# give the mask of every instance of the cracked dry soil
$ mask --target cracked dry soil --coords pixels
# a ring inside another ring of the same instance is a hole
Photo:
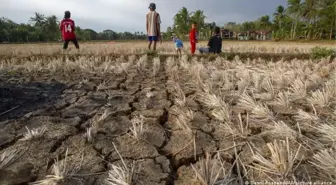
[[[69,169],[80,166],[77,176],[62,183],[69,185],[99,185],[104,183],[111,164],[121,164],[121,161],[113,146],[115,144],[126,163],[135,162],[135,184],[152,185],[166,185],[175,184],[184,185],[197,184],[190,164],[195,162],[207,151],[212,151],[216,149],[218,144],[213,136],[203,128],[209,121],[208,117],[199,112],[193,124],[197,135],[195,142],[197,147],[195,157],[192,145],[185,147],[189,141],[180,130],[171,127],[174,117],[170,110],[174,104],[172,98],[172,91],[167,84],[168,78],[165,71],[165,65],[161,64],[156,76],[152,75],[152,67],[150,63],[142,72],[132,65],[127,73],[103,75],[95,74],[83,74],[73,73],[70,78],[65,75],[52,75],[47,72],[42,72],[38,75],[21,72],[1,73],[0,84],[0,153],[8,152],[14,150],[19,151],[19,156],[8,166],[0,170],[0,185],[22,185],[44,179],[46,175],[50,175],[55,159],[64,160],[66,151],[68,148],[67,165]],[[142,140],[136,140],[130,136],[131,120],[135,115],[143,115],[146,131]],[[21,141],[28,129],[43,128],[47,129],[41,138],[25,141]],[[84,136],[87,127],[92,127],[94,122],[93,140],[89,143]],[[197,102],[192,102],[194,107],[198,108]],[[104,88],[98,87],[104,82]],[[150,98],[148,92],[152,93]]]

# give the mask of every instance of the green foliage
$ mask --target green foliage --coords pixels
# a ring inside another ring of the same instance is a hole
[[[311,54],[313,59],[317,59],[326,58],[330,56],[335,56],[336,54],[335,50],[329,48],[321,47],[314,47],[313,49],[312,47]]]

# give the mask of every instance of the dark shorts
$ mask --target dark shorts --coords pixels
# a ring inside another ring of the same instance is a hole
[[[148,41],[158,41],[158,37],[156,36],[148,36]]]

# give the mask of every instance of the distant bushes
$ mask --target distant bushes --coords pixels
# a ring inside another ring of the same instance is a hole
[[[336,55],[336,53],[334,49],[323,47],[315,47],[311,49],[311,55],[313,59],[318,59],[325,58],[330,57],[328,56],[335,57]]]

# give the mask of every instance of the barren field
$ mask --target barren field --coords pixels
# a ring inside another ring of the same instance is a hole
[[[59,45],[0,45],[0,185],[23,185],[27,184],[44,185],[55,184],[78,185],[208,185],[245,184],[264,181],[275,182],[291,181],[300,182],[321,182],[336,183],[336,161],[335,157],[336,141],[336,88],[336,59],[314,60],[310,59],[272,60],[260,57],[250,58],[242,58],[238,55],[233,58],[183,55],[179,58],[170,54],[174,52],[173,44],[165,43],[159,46],[159,55],[146,55],[146,43],[110,43],[106,44],[84,44],[79,52],[73,49],[63,54]],[[225,46],[225,51],[234,53],[305,54],[317,44],[252,43],[230,42]],[[330,44],[322,46],[334,47]]]

